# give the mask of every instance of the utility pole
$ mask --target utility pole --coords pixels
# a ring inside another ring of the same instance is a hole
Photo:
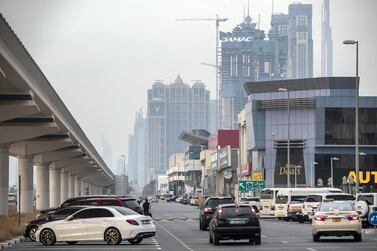
[[[221,18],[217,15],[216,14],[216,18],[212,18],[202,19],[203,18],[196,19],[192,18],[178,19],[175,20],[179,21],[215,21],[216,27],[216,52],[215,56],[216,80],[216,98],[217,106],[216,119],[217,129],[219,129],[221,124],[220,121],[221,121],[221,117],[220,115],[221,111],[220,98],[219,100],[220,95],[219,84],[220,71],[219,62],[219,30],[220,22],[224,22],[228,20],[228,18]]]

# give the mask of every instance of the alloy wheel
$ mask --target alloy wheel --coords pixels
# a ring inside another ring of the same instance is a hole
[[[40,235],[40,242],[44,245],[48,246],[50,245],[54,245],[56,241],[55,236],[55,235],[52,230],[48,229],[46,229],[42,231]]]
[[[116,245],[120,243],[120,234],[118,230],[114,228],[111,228],[107,230],[105,234],[105,240],[108,244],[112,245]]]

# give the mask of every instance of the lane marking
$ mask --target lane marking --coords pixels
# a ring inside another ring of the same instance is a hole
[[[266,238],[268,237],[265,235],[261,235],[261,237]]]
[[[160,227],[171,236],[184,247],[190,251],[193,251],[193,249],[191,248],[182,241],[168,230],[159,223],[156,222],[156,226],[157,225]]]
[[[282,243],[287,244],[289,243],[286,241],[281,241]]]
[[[307,250],[312,251],[317,251],[317,249],[311,248],[306,248]]]

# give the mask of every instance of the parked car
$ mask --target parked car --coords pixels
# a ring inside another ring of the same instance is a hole
[[[209,223],[212,218],[214,213],[219,205],[224,204],[234,203],[234,199],[231,197],[209,197],[204,204],[205,205],[200,206],[199,221],[199,229],[204,231],[207,230]]]
[[[24,233],[24,238],[28,238],[32,241],[36,241],[36,237],[35,234],[39,226],[48,222],[64,219],[66,218],[70,215],[86,207],[84,206],[72,206],[74,207],[70,207],[64,208],[59,210],[54,213],[52,213],[45,219],[36,219],[28,222],[26,225]]]
[[[218,245],[221,240],[226,240],[231,239],[235,240],[248,239],[250,243],[254,243],[257,245],[261,245],[261,229],[259,220],[254,210],[251,206],[244,204],[222,204],[224,205],[219,205],[215,212],[213,217],[209,224],[209,243],[213,243],[214,245]]]
[[[79,205],[96,206],[121,206],[121,207],[125,206],[121,198],[88,198],[88,199],[84,199],[75,201],[71,203],[71,206]]]
[[[37,213],[36,219],[45,219],[50,215],[60,209],[68,207],[72,205],[74,205],[75,202],[81,200],[95,198],[117,198],[117,196],[107,195],[92,195],[90,196],[81,196],[75,197],[68,199],[59,206],[60,207],[54,208],[50,208],[45,210],[41,210],[38,215]]]
[[[143,210],[141,206],[136,200],[137,199],[131,198],[121,198],[119,199],[123,202],[124,206],[140,214],[143,214]]]
[[[153,203],[157,203],[158,201],[158,200],[156,196],[152,196],[154,197],[151,197],[150,202]]]
[[[46,223],[40,226],[36,233],[36,240],[44,245],[48,246],[53,245],[57,242],[66,242],[71,245],[75,244],[79,241],[97,241],[102,240],[111,245],[118,245],[122,240],[126,240],[132,244],[139,244],[144,238],[148,238],[154,236],[156,232],[156,228],[152,220],[149,216],[144,216],[137,213],[130,209],[123,207],[94,207],[83,209],[69,216],[65,219]]]
[[[190,203],[190,197],[186,195],[184,196],[183,197],[181,203],[184,204],[185,204],[185,205]]]
[[[312,229],[313,241],[315,242],[319,241],[321,236],[353,236],[355,241],[358,242],[362,241],[362,234],[361,236],[362,227],[361,220],[355,208],[354,202],[350,201],[336,201],[332,202],[323,202],[320,206],[317,212],[314,216],[312,222]]]

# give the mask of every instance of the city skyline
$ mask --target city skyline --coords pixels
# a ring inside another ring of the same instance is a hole
[[[171,4],[166,1],[141,2],[115,1],[113,6],[106,5],[106,1],[35,1],[12,1],[2,0],[0,4],[2,13],[38,64],[94,144],[98,148],[101,136],[101,128],[105,128],[104,135],[113,147],[112,164],[122,154],[127,154],[127,136],[132,131],[133,115],[136,110],[146,104],[145,98],[142,94],[154,79],[168,79],[179,73],[187,80],[200,78],[214,94],[214,69],[200,65],[201,62],[214,63],[214,23],[189,23],[175,22],[177,18],[203,18],[213,17],[217,14],[230,20],[221,24],[220,31],[228,31],[243,20],[243,7],[248,1],[191,1]],[[364,1],[334,0],[329,2],[334,54],[334,76],[352,76],[354,72],[354,50],[340,43],[345,39],[360,39],[360,95],[377,95],[377,89],[373,85],[373,70],[376,63],[368,59],[376,53],[372,48],[376,41],[376,31],[373,27],[373,11],[377,6],[376,1]],[[322,1],[300,1],[313,4],[314,76],[320,76],[321,72],[320,60]],[[270,29],[271,9],[271,2],[256,0],[250,2],[251,17],[257,21],[259,13],[261,19],[260,28],[266,31]],[[287,13],[287,6],[294,1],[275,1],[275,13]],[[87,104],[80,103],[77,95],[84,97],[89,96]],[[127,90],[133,83],[136,87],[131,92]],[[89,112],[94,107],[97,111],[96,116]],[[137,13],[129,12],[135,8],[140,9]],[[165,53],[158,57],[153,56],[162,51]],[[82,10],[88,10],[86,14],[82,17]],[[99,35],[98,28],[105,33]],[[149,74],[141,73],[147,69]],[[357,7],[358,13],[352,13]],[[136,50],[144,53],[135,54]],[[76,89],[74,96],[71,89]],[[105,13],[112,13],[111,17]],[[350,19],[351,14],[356,17]]]

